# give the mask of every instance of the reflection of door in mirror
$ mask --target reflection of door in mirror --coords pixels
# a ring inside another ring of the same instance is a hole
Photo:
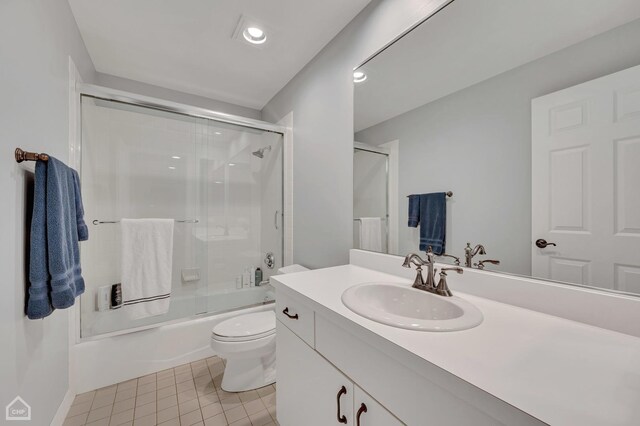
[[[354,140],[378,147],[390,140],[398,140],[397,180],[389,188],[403,196],[390,203],[389,229],[398,231],[397,246],[390,245],[389,252],[404,256],[419,249],[417,229],[407,226],[408,204],[404,195],[452,190],[456,196],[447,202],[446,251],[463,258],[467,242],[484,245],[487,254],[474,257],[471,268],[486,260],[500,260],[499,264],[485,262],[483,269],[640,294],[640,117],[640,75],[610,81],[640,65],[640,2],[631,0],[620,2],[542,1],[532,2],[456,0],[357,68],[369,78],[354,84]],[[548,100],[543,109],[532,114],[532,99]],[[540,248],[535,243],[538,239],[557,244]]]
[[[591,286],[598,285],[625,292],[640,293],[640,193],[638,186],[640,175],[640,121],[636,119],[640,113],[640,66],[625,70],[535,99],[532,104],[532,241],[543,239],[558,245],[532,248],[532,271],[534,276]],[[549,214],[534,214],[541,211]]]
[[[383,147],[377,147],[355,142],[354,147],[354,212],[354,247],[366,250],[389,253],[388,213],[389,203],[389,150]]]

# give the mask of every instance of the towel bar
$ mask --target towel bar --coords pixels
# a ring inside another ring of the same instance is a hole
[[[115,221],[106,221],[94,220],[92,221],[93,225],[108,224],[113,224],[121,222],[119,220]],[[189,220],[175,220],[176,223],[199,223],[199,219],[191,219]]]
[[[24,161],[35,161],[39,160],[44,161],[48,161],[49,157],[47,154],[43,153],[28,152],[23,150],[19,148],[15,148],[15,156],[16,162],[20,163]]]
[[[446,195],[447,197],[451,197],[453,196],[453,192],[452,191],[448,191],[447,193],[446,191]],[[409,196],[411,195],[407,195],[407,199]]]

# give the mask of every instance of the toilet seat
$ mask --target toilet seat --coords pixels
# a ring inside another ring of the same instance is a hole
[[[251,313],[234,317],[217,324],[212,331],[212,339],[223,342],[244,342],[256,340],[275,334],[275,330],[276,324],[274,311],[268,311]]]

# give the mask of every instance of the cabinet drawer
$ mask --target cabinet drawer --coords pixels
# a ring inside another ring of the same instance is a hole
[[[276,318],[313,348],[315,344],[314,331],[314,311],[303,303],[287,294],[278,291],[276,297]]]

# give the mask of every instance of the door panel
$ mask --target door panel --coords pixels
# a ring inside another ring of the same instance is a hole
[[[359,426],[400,426],[405,424],[396,418],[380,404],[370,396],[363,390],[357,386],[354,386],[354,405],[353,409],[354,417],[354,425]],[[358,421],[358,412],[361,408],[363,403],[366,409],[365,413],[363,409],[359,417],[359,424]]]
[[[349,425],[353,425],[353,383],[292,332],[278,320],[276,333],[277,345],[277,415],[279,424],[283,426],[321,426],[342,425],[338,420],[338,393],[343,385],[347,393],[340,396],[340,413],[345,416]]]
[[[639,292],[638,273],[640,266],[640,143],[640,66],[639,66],[532,100],[532,243],[541,238],[557,244],[543,249],[532,247],[532,276],[555,280],[632,292]]]

